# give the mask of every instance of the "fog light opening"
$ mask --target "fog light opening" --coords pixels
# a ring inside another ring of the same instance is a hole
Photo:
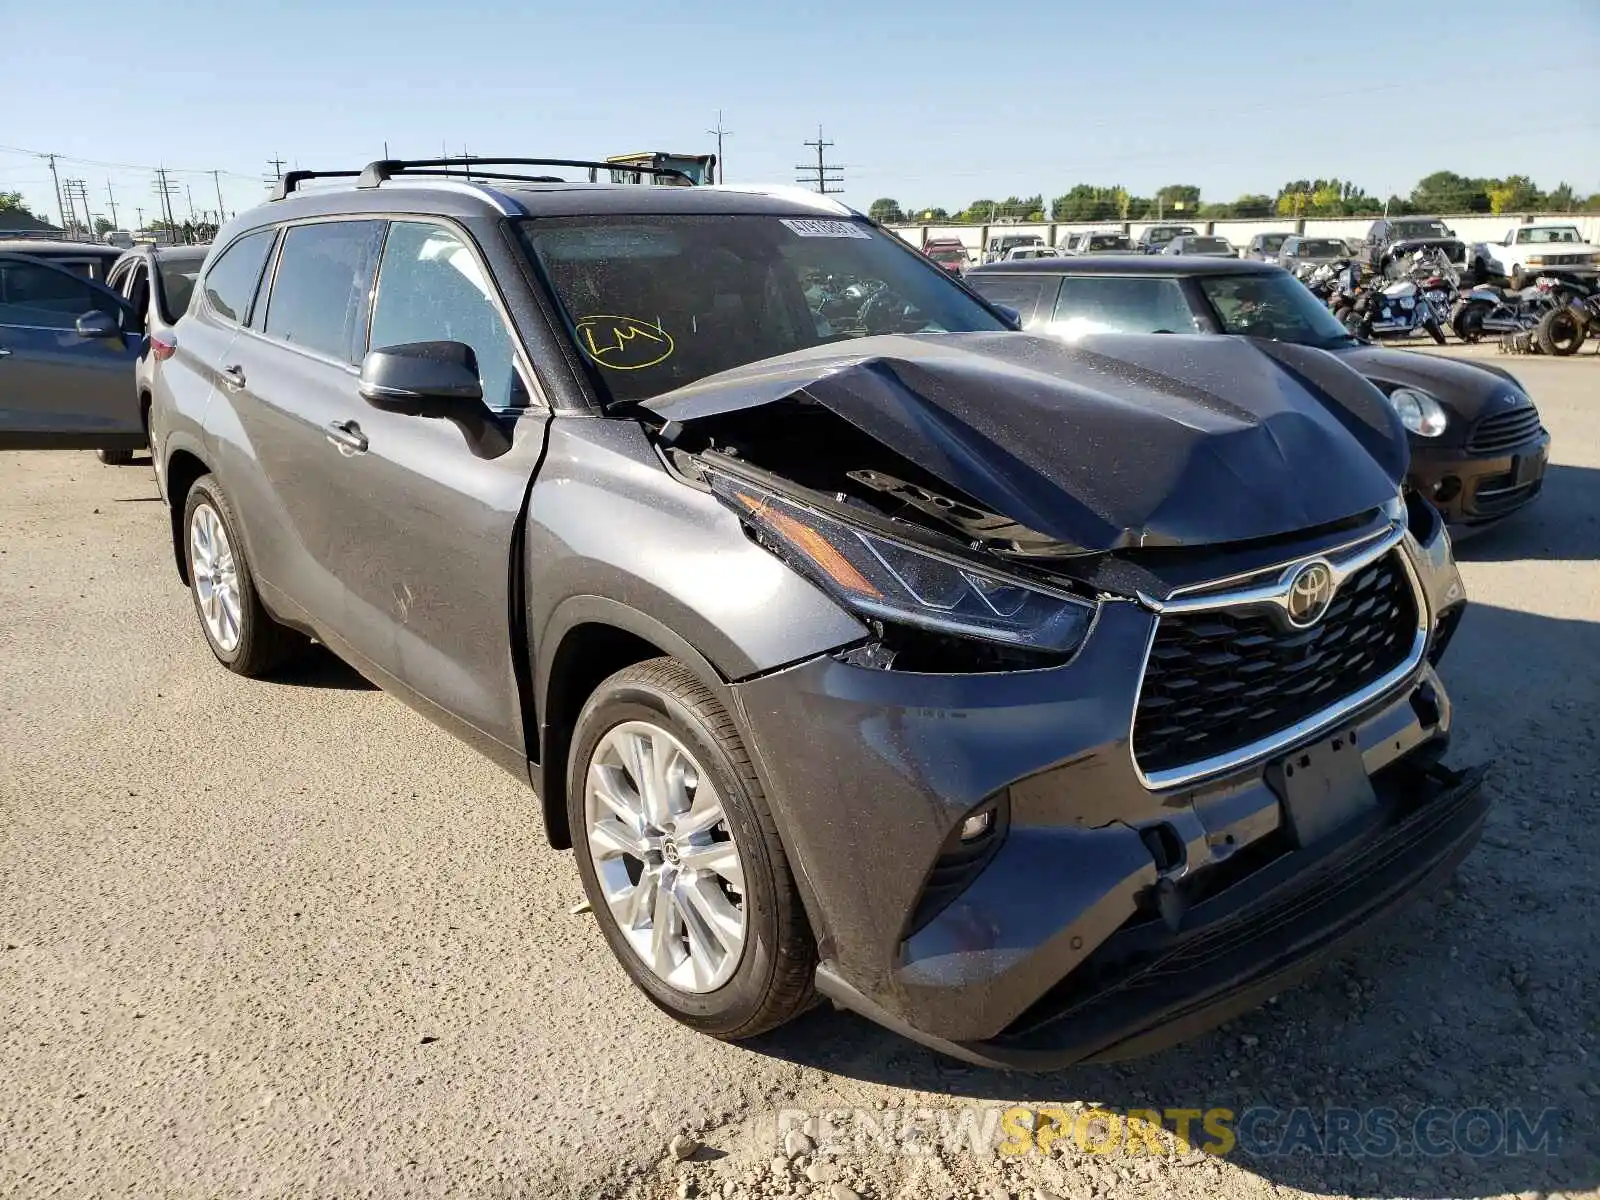
[[[1461,490],[1461,481],[1457,476],[1449,475],[1436,482],[1432,489],[1432,498],[1439,503],[1447,503],[1456,498]]]
[[[961,824],[959,837],[962,842],[970,842],[978,840],[985,836],[993,825],[994,813],[993,809],[987,809],[967,817]]]

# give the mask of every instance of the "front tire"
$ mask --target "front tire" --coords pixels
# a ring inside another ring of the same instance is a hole
[[[1568,308],[1559,308],[1543,315],[1536,328],[1535,336],[1542,352],[1555,357],[1575,355],[1586,340],[1587,329]]]
[[[1446,336],[1438,320],[1431,318],[1423,323],[1426,331],[1436,344],[1441,345],[1446,344]]]
[[[262,605],[238,530],[239,526],[227,498],[213,476],[207,474],[192,484],[184,509],[184,542],[191,593],[206,642],[219,662],[237,674],[252,678],[266,675],[306,644],[303,635],[277,622]]]
[[[134,460],[136,452],[126,449],[101,449],[95,452],[100,462],[107,465],[130,465]]]
[[[1528,285],[1528,279],[1521,266],[1517,265],[1512,268],[1509,277],[1510,288],[1514,291],[1524,290]]]
[[[762,788],[736,726],[711,691],[673,658],[657,658],[626,668],[602,682],[584,705],[574,729],[567,781],[568,815],[581,881],[603,935],[629,977],[663,1012],[699,1031],[730,1041],[755,1036],[786,1022],[811,1005],[817,950]]]

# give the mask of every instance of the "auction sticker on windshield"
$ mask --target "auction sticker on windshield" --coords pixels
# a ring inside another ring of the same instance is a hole
[[[800,237],[823,238],[854,238],[870,240],[871,235],[853,222],[840,220],[810,219],[780,219],[782,224]]]
[[[579,344],[588,356],[599,365],[614,370],[637,370],[658,364],[670,356],[675,348],[674,340],[660,323],[627,316],[601,314],[581,318],[575,322]]]

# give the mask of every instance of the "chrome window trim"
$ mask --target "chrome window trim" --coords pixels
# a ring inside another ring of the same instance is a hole
[[[1371,705],[1409,679],[1424,661],[1430,630],[1430,616],[1425,591],[1411,556],[1402,545],[1409,534],[1404,523],[1396,523],[1379,539],[1340,559],[1335,554],[1312,556],[1287,565],[1275,584],[1159,602],[1140,596],[1146,606],[1154,606],[1157,615],[1148,634],[1127,735],[1130,760],[1141,785],[1154,792],[1190,786],[1268,758],[1335,727],[1357,711]],[[1319,712],[1274,733],[1230,751],[1178,767],[1146,773],[1139,764],[1134,748],[1134,733],[1148,665],[1163,614],[1233,608],[1285,607],[1290,581],[1298,570],[1312,562],[1321,562],[1330,567],[1339,583],[1392,551],[1397,553],[1412,589],[1418,623],[1411,648],[1403,661],[1384,675]]]

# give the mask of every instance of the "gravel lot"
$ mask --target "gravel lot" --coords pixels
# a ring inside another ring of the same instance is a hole
[[[325,656],[274,684],[243,681],[214,666],[177,579],[149,466],[105,468],[89,454],[0,454],[0,1090],[0,1195],[619,1197],[810,1195],[821,1197],[1159,1196],[1600,1194],[1600,1017],[1594,821],[1600,802],[1600,361],[1513,359],[1555,435],[1547,492],[1531,513],[1459,547],[1473,606],[1444,668],[1458,711],[1457,764],[1496,758],[1496,805],[1485,840],[1449,889],[1295,991],[1197,1042],[1140,1062],[1033,1077],[965,1069],[848,1016],[821,1009],[756,1045],[726,1047],[673,1025],[632,991],[588,917],[570,912],[582,894],[568,858],[544,847],[530,791]],[[831,1158],[776,1138],[780,1109],[931,1110],[1074,1102],[1128,1108],[1392,1107],[1405,1125],[1425,1107],[1561,1110],[1558,1153],[1367,1157],[1342,1155],[1109,1157],[1082,1153],[1068,1137],[1050,1154],[1014,1158],[938,1145],[926,1155],[855,1149]],[[682,1131],[704,1145],[679,1164],[667,1146]]]

